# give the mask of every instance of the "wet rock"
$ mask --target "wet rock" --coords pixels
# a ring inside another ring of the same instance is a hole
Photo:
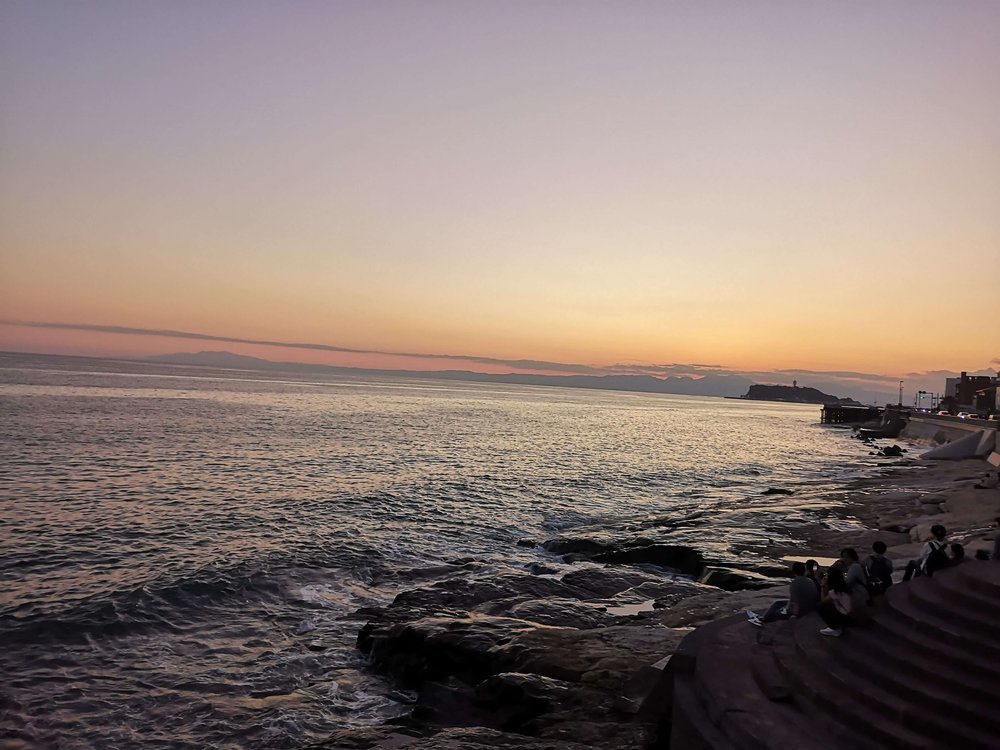
[[[529,737],[522,734],[508,733],[485,727],[457,727],[431,730],[406,727],[381,726],[358,728],[337,732],[325,741],[308,746],[308,750],[395,750],[403,749],[412,750],[585,750],[589,746],[576,742]]]
[[[880,524],[879,530],[884,531],[908,535],[911,529],[916,525],[916,521],[908,520],[909,521],[895,522],[889,522],[885,524]]]
[[[528,572],[533,575],[553,575],[559,572],[557,569],[541,563],[532,563],[527,568]]]
[[[455,678],[451,678],[443,682],[428,682],[422,686],[419,697],[411,715],[415,721],[438,726],[499,728],[498,717],[486,707],[481,706],[473,687]]]
[[[445,580],[428,587],[424,587],[401,592],[393,602],[393,607],[406,606],[432,605],[436,607],[470,609],[481,603],[496,599],[507,599],[520,595],[538,598],[567,596],[572,594],[564,584],[557,580],[526,574],[505,574],[486,579],[471,580],[462,578]]]
[[[939,514],[943,512],[941,506],[936,504],[922,504],[920,507],[921,512],[927,515]]]
[[[622,547],[591,555],[592,559],[598,562],[621,564],[640,564],[645,563],[672,569],[690,575],[696,576],[701,574],[705,564],[701,553],[690,547],[679,545],[656,544]]]
[[[593,603],[583,602],[574,599],[548,598],[547,599],[511,600],[496,600],[482,605],[476,611],[485,614],[511,617],[535,623],[552,626],[586,629],[610,625],[618,620],[617,616],[607,613],[602,605]]]
[[[704,561],[698,551],[688,546],[660,543],[645,537],[638,537],[622,541],[599,541],[587,538],[558,538],[544,542],[542,546],[551,553],[563,556],[564,561],[571,562],[588,560],[609,564],[641,565],[645,564],[673,570],[689,575],[698,576],[704,567]]]
[[[757,590],[771,587],[782,582],[746,571],[738,571],[726,568],[709,568],[701,579],[701,583],[728,591],[749,590]]]
[[[380,582],[397,581],[411,583],[453,575],[460,571],[473,572],[482,568],[484,564],[472,558],[459,558],[442,565],[414,568],[406,568],[393,571],[384,571],[373,579]]]
[[[475,694],[481,705],[491,710],[497,721],[498,728],[515,730],[524,729],[527,724],[541,715],[559,710],[562,705],[568,703],[579,688],[571,683],[533,674],[505,672],[488,678],[475,687]]]
[[[878,503],[894,503],[898,502],[903,503],[918,499],[921,497],[921,493],[915,492],[902,491],[898,492],[894,492],[884,493],[877,496]]]
[[[540,628],[523,630],[517,633],[507,642],[497,647],[495,656],[507,671],[527,672],[570,682],[582,682],[620,696],[625,683],[633,673],[671,653],[686,632],[654,624],[628,624],[588,630],[580,630],[561,628]]]
[[[635,675],[670,654],[685,633],[652,621],[586,628],[546,626],[517,617],[504,617],[476,612],[451,614],[447,616],[421,616],[422,606],[393,605],[384,611],[379,620],[367,623],[359,638],[359,647],[371,657],[372,664],[420,692],[410,720],[417,726],[471,724],[517,730],[552,740],[565,741],[579,740],[592,747],[647,748],[655,737],[656,723],[665,706],[652,714],[636,710],[643,701],[641,694],[625,700],[626,687],[646,684]],[[566,610],[600,618],[607,616],[595,602],[495,599],[479,605],[485,609],[510,606],[512,614],[539,617]],[[670,581],[644,581],[617,596],[642,596],[641,588],[670,585]]]
[[[543,542],[542,547],[549,552],[555,555],[579,554],[589,556],[609,550],[609,545],[594,540],[583,538],[558,538]]]
[[[900,446],[896,445],[888,446],[880,448],[878,452],[875,455],[882,457],[900,457],[907,451]]]
[[[537,542],[534,540],[524,538],[526,539],[519,539],[516,543],[517,546],[522,547],[532,548],[538,546]]]
[[[787,489],[783,488],[769,488],[762,493],[764,495],[790,495],[794,494],[792,490]]]
[[[671,580],[647,581],[616,595],[608,602],[617,605],[628,603],[636,603],[649,600],[665,601],[670,600],[676,600],[703,592],[706,588],[698,583],[681,579]]]
[[[606,568],[586,568],[572,571],[564,575],[561,580],[579,599],[603,599],[612,597],[624,591],[646,583],[661,583],[665,581],[662,574],[658,575],[639,570],[604,567]]]
[[[477,682],[501,670],[493,649],[512,640],[518,633],[545,627],[519,619],[481,615],[460,615],[451,617],[423,617],[409,621],[390,623],[369,622],[362,630],[358,639],[358,648],[368,655],[373,665],[393,675],[408,687],[420,687],[424,682],[439,681],[455,676],[466,682]]]

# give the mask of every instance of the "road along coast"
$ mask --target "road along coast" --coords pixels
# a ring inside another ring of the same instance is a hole
[[[475,577],[457,575],[401,593],[389,606],[358,611],[352,617],[359,622],[358,646],[374,668],[394,677],[407,708],[386,725],[341,731],[314,748],[521,748],[563,750],[586,747],[641,748],[663,746],[670,731],[668,658],[691,629],[749,608],[761,609],[784,594],[786,556],[834,557],[846,545],[865,553],[876,538],[887,542],[898,572],[917,553],[936,522],[947,526],[950,540],[965,544],[969,555],[992,546],[995,516],[1000,515],[1000,489],[974,489],[992,467],[983,460],[928,462],[910,456],[879,463],[870,476],[849,481],[831,500],[829,511],[802,524],[775,516],[730,545],[727,559],[706,559],[698,549],[681,543],[699,520],[649,519],[643,523],[582,530],[537,544],[543,553],[573,565],[569,571],[540,562],[534,570],[478,571]],[[456,572],[469,561],[455,560]]]

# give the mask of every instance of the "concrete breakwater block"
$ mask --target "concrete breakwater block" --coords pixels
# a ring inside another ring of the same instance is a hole
[[[986,455],[995,445],[996,429],[991,429],[970,433],[956,440],[925,452],[920,456],[920,460],[957,460]]]

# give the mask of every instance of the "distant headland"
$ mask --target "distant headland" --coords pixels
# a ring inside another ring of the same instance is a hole
[[[796,383],[791,386],[754,384],[750,386],[748,391],[745,395],[738,397],[745,400],[751,400],[814,404],[862,405],[852,398],[842,398],[825,393],[817,389],[809,387],[798,387]]]

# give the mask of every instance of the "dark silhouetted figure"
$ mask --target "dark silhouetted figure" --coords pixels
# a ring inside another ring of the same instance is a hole
[[[856,594],[863,589],[867,594],[868,586],[868,581],[866,571],[859,561],[859,557],[857,551],[853,548],[845,548],[841,550],[840,557],[841,567],[845,572],[845,582],[849,593]]]
[[[821,629],[820,633],[827,636],[839,637],[842,633],[843,627],[849,622],[852,603],[852,599],[847,587],[843,571],[838,566],[831,566],[826,575],[827,594],[817,607],[817,612],[828,627]]]
[[[814,559],[808,559],[805,564],[808,578],[812,580],[815,585],[818,593],[822,591],[822,577],[818,562]]]
[[[801,617],[814,610],[820,599],[819,591],[816,585],[806,574],[806,566],[801,562],[793,562],[792,567],[793,578],[789,587],[789,600],[777,600],[772,604],[761,618],[754,612],[748,610],[747,615],[748,621],[753,625],[759,627],[764,623],[787,619],[791,617]]]
[[[868,557],[865,562],[865,567],[868,579],[869,590],[872,596],[882,594],[893,584],[892,577],[894,569],[893,562],[884,556],[887,549],[885,542],[878,540],[872,544],[873,554]]]
[[[947,533],[944,526],[937,524],[931,527],[931,532],[934,538],[925,543],[919,558],[908,563],[902,581],[909,581],[912,577],[922,575],[933,575],[935,568],[946,566],[941,564],[942,554],[947,561],[947,545],[945,538]]]

